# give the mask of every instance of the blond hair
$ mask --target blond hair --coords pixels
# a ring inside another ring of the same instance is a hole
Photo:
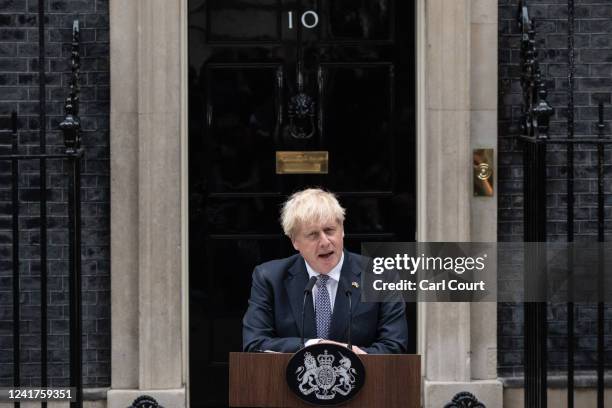
[[[341,207],[336,197],[333,193],[317,188],[309,188],[295,193],[284,203],[281,212],[281,224],[284,232],[288,237],[293,238],[297,228],[300,224],[316,222],[323,222],[334,219],[342,225],[345,218],[345,209]]]

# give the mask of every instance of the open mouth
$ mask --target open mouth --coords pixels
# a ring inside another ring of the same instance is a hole
[[[326,253],[320,254],[318,256],[319,258],[324,259],[328,259],[333,255],[334,251],[331,251]]]

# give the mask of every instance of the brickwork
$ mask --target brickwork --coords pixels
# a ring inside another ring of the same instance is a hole
[[[499,190],[498,241],[523,241],[523,204],[522,181],[523,172],[521,150],[517,140],[521,101],[519,36],[516,20],[518,0],[499,0]],[[601,101],[605,103],[606,134],[610,133],[609,123],[612,119],[612,5],[609,0],[576,0],[575,15],[575,137],[596,136],[597,104]],[[536,20],[537,42],[542,71],[549,85],[549,102],[556,109],[551,124],[551,137],[567,137],[567,59],[567,0],[529,0],[530,15]],[[575,241],[597,241],[597,157],[595,148],[582,145],[575,148],[574,158],[575,224]],[[567,162],[566,147],[550,147],[547,156],[547,232],[549,241],[565,241],[567,232],[566,189]],[[522,376],[523,315],[521,306],[503,304],[498,307],[498,362],[501,376]],[[577,369],[593,369],[596,358],[596,308],[592,305],[578,305],[576,309],[575,333],[577,337],[576,358]],[[548,312],[549,334],[549,365],[552,370],[563,370],[566,366],[567,341],[565,337],[567,330],[565,305],[551,305]],[[610,239],[612,208],[612,150],[605,151],[605,193],[606,239]],[[606,334],[611,333],[612,309],[607,313]]]
[[[109,39],[108,0],[45,0],[46,14],[46,70],[47,143],[49,152],[62,151],[63,140],[57,126],[62,119],[64,99],[67,95],[69,82],[72,20],[79,19],[81,25],[81,108],[82,138],[86,153],[82,168],[83,308],[84,385],[88,387],[110,385],[110,331],[109,176]],[[0,0],[0,142],[4,154],[10,141],[10,134],[4,131],[10,128],[9,112],[16,111],[19,117],[19,147],[22,154],[39,152],[38,0]],[[47,165],[48,235],[48,319],[49,373],[52,385],[68,384],[68,307],[67,164],[54,160]],[[19,170],[20,205],[21,341],[22,385],[40,384],[40,296],[39,169],[37,160],[21,163]],[[12,331],[11,194],[10,163],[0,161],[0,387],[12,384]]]

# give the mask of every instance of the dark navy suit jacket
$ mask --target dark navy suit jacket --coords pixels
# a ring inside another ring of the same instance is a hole
[[[271,261],[257,266],[253,272],[251,293],[248,309],[243,319],[243,350],[248,351],[258,351],[271,350],[281,352],[294,352],[301,348],[301,321],[304,289],[309,279],[304,259],[297,254],[288,258]],[[361,283],[361,271],[365,268],[366,258],[346,251],[340,277],[344,284],[339,285],[335,300],[330,329],[330,340],[347,343],[348,315],[348,299],[342,287],[351,289],[352,295],[353,320],[352,331],[352,343],[370,354],[386,354],[406,352],[408,337],[404,302],[360,302],[360,288],[352,285],[353,282]],[[306,340],[316,337],[316,327],[312,296],[308,296],[306,303],[304,336]]]

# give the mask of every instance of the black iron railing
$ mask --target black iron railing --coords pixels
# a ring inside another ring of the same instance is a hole
[[[574,0],[568,0],[568,38],[567,137],[549,137],[549,120],[554,111],[548,103],[546,84],[539,66],[536,44],[536,27],[528,12],[527,1],[519,1],[518,25],[521,32],[521,62],[523,98],[520,139],[523,147],[524,187],[524,241],[529,242],[543,242],[547,241],[546,192],[546,154],[548,145],[565,145],[567,154],[567,242],[574,242],[574,145],[594,145],[597,149],[597,239],[603,243],[605,222],[604,209],[604,155],[605,145],[612,143],[612,139],[604,137],[605,128],[603,103],[599,104],[598,137],[574,137],[575,122],[574,115],[574,77],[575,73],[574,42],[575,11]],[[525,322],[524,347],[525,407],[546,408],[547,401],[547,303],[524,303]],[[574,303],[570,301],[567,305],[567,407],[574,408],[575,345],[576,341],[574,330]],[[604,366],[605,360],[604,337],[604,302],[597,305],[598,310],[597,319],[597,408],[604,408]],[[526,292],[534,285],[542,285],[546,282],[535,282],[529,277],[538,275],[529,272],[535,268],[543,269],[546,265],[532,265],[542,259],[538,254],[527,254],[525,288]],[[603,271],[599,271],[599,280],[603,280]],[[573,287],[573,281],[568,281],[568,287]]]
[[[40,384],[32,384],[43,387],[49,386],[48,359],[48,300],[47,275],[48,271],[47,236],[49,227],[47,219],[47,168],[50,161],[58,160],[64,162],[67,169],[68,193],[68,234],[70,343],[70,386],[75,388],[76,394],[71,407],[82,407],[82,372],[81,275],[81,161],[83,157],[83,150],[80,145],[79,96],[79,21],[73,23],[72,40],[70,92],[65,105],[65,117],[60,126],[64,136],[64,151],[60,153],[48,153],[46,142],[46,118],[45,45],[44,2],[39,2],[39,113],[39,152],[34,154],[21,151],[18,135],[18,117],[16,111],[11,114],[11,122],[9,152],[0,156],[0,162],[9,161],[11,166],[12,243],[13,337],[13,386],[18,387],[24,383],[20,369],[21,357],[20,274],[20,164],[26,162],[38,162],[39,176],[39,219],[40,249],[39,253],[40,269],[40,343],[41,347],[40,368]],[[47,407],[44,401],[40,406]]]

